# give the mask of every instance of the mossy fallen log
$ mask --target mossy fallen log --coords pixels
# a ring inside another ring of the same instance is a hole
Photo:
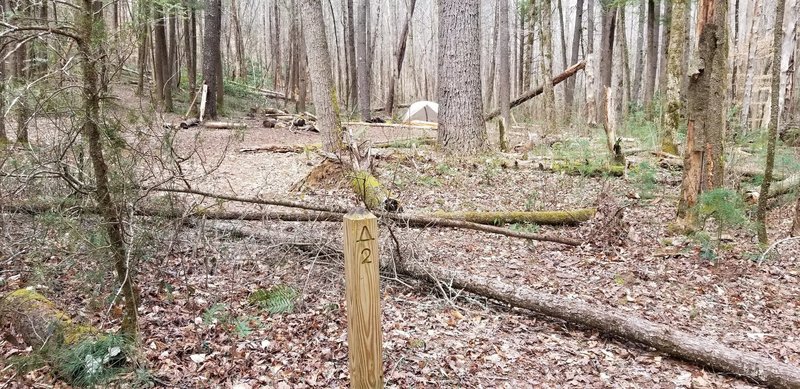
[[[625,171],[625,166],[621,165],[577,162],[554,162],[551,166],[551,170],[571,175],[576,175],[592,177],[607,176],[615,176],[619,177],[624,175]]]
[[[590,220],[597,211],[593,208],[559,211],[538,211],[534,212],[522,211],[494,212],[480,212],[476,211],[458,212],[436,212],[430,215],[434,217],[455,220],[461,220],[475,223],[491,225],[499,225],[519,223],[527,223],[543,225],[572,225]]]
[[[0,298],[0,328],[11,328],[16,335],[22,338],[23,342],[32,348],[34,355],[51,366],[57,376],[72,385],[80,387],[93,387],[106,383],[123,369],[131,352],[131,343],[127,338],[103,333],[94,327],[73,321],[67,314],[57,308],[53,302],[31,288],[23,288],[11,292]],[[14,342],[18,342],[14,336],[6,336]]]
[[[0,326],[10,325],[26,344],[37,350],[48,350],[53,351],[64,346],[68,347],[76,344],[85,338],[94,336],[99,333],[95,328],[77,323],[72,320],[62,311],[56,308],[55,304],[39,293],[31,289],[23,288],[9,293],[0,300]]]

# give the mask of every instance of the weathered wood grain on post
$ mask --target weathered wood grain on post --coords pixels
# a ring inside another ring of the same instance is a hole
[[[346,304],[348,319],[349,366],[351,378],[351,388],[383,388],[382,363],[382,342],[379,279],[379,257],[377,219],[374,215],[364,209],[357,209],[344,216],[344,243],[346,286]]]

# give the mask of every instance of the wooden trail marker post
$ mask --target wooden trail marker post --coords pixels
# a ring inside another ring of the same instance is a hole
[[[365,209],[361,208],[350,212],[344,216],[344,245],[345,263],[346,305],[348,320],[349,369],[351,378],[351,388],[383,388],[382,339],[379,282],[379,256],[377,218]]]

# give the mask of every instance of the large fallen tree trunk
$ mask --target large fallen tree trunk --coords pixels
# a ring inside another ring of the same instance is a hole
[[[393,269],[397,273],[425,282],[437,285],[444,283],[453,289],[459,289],[515,307],[529,310],[533,313],[561,320],[644,345],[675,358],[710,368],[717,372],[734,374],[776,388],[800,388],[800,367],[787,364],[754,353],[737,350],[719,342],[676,329],[674,325],[667,325],[634,316],[617,313],[606,307],[596,307],[580,300],[541,292],[527,287],[509,283],[497,278],[489,279],[429,266],[423,266],[405,261],[395,261]],[[329,256],[343,257],[343,251],[321,242],[317,244],[304,243],[295,245],[299,250],[315,255],[322,253]]]
[[[591,219],[595,215],[596,209],[590,208],[585,209],[560,211],[536,211],[532,212],[522,211],[494,212],[467,211],[465,212],[436,212],[430,216],[446,219],[459,220],[488,225],[499,225],[519,223],[530,223],[542,225],[566,225],[577,224]]]
[[[702,365],[717,371],[730,373],[748,378],[775,388],[800,388],[800,367],[790,365],[750,352],[742,352],[715,341],[679,330],[673,325],[666,325],[614,312],[607,308],[594,307],[580,300],[543,293],[527,287],[508,283],[497,279],[490,279],[406,263],[397,263],[397,272],[417,279],[433,282],[445,281],[454,288],[460,289],[516,307],[527,309],[535,313],[559,319],[642,344],[679,359]]]
[[[581,61],[566,69],[564,72],[554,77],[551,82],[554,87],[570,77],[575,75],[578,71],[584,69],[586,65],[586,61]],[[510,102],[510,107],[513,108],[543,93],[544,88],[543,84],[534,89],[526,92],[522,95]],[[485,115],[484,120],[488,121],[500,115],[500,109],[496,109]]]

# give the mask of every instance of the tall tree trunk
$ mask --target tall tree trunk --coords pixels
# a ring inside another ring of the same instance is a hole
[[[741,122],[745,131],[751,127],[750,118],[752,97],[754,86],[755,72],[756,68],[755,63],[758,58],[757,52],[758,50],[757,38],[759,34],[761,23],[764,16],[763,7],[764,7],[763,0],[754,0],[751,29],[750,31],[748,53],[746,58],[745,83],[743,92],[741,112]]]
[[[355,31],[356,67],[358,91],[358,103],[362,120],[367,120],[371,118],[371,109],[370,105],[371,95],[371,88],[370,84],[371,72],[371,60],[368,49],[367,22],[369,0],[359,0],[358,4],[357,15],[355,22]]]
[[[170,80],[172,63],[169,57],[166,38],[166,20],[164,10],[161,6],[156,5],[155,9],[154,42],[154,69],[157,91],[156,95],[159,101],[159,105],[162,110],[169,113],[173,110],[171,94],[172,89]]]
[[[672,0],[663,0],[664,8],[661,20],[661,25],[660,46],[658,62],[658,78],[656,91],[662,94],[666,91],[666,68],[669,45],[668,42],[671,25],[672,13]]]
[[[397,48],[394,53],[395,61],[395,66],[394,71],[389,79],[389,85],[387,89],[387,96],[384,111],[389,117],[393,116],[394,104],[396,90],[395,92],[396,85],[400,78],[407,45],[407,38],[415,8],[416,0],[411,0],[408,11],[406,20],[401,31]]]
[[[525,31],[525,43],[523,47],[523,52],[524,58],[523,67],[522,90],[527,90],[531,88],[533,72],[533,52],[535,32],[534,19],[535,21],[535,3],[531,2],[523,14],[523,31]],[[527,26],[525,23],[527,20]]]
[[[765,172],[761,187],[757,211],[757,231],[759,242],[764,245],[768,243],[768,237],[766,227],[766,219],[768,195],[773,175],[775,156],[775,149],[778,137],[780,102],[780,83],[782,56],[783,22],[785,9],[785,0],[777,0],[775,27],[773,30],[772,64],[771,97],[771,116],[769,129]]]
[[[515,84],[518,92],[526,90],[524,86],[525,77],[524,74],[525,70],[524,66],[525,50],[525,12],[519,11],[515,13],[519,22],[518,29],[519,33],[517,41],[517,57],[516,80]]]
[[[687,224],[692,225],[696,222],[694,212],[688,212],[696,203],[701,192],[722,186],[724,179],[723,141],[726,128],[726,110],[728,54],[727,31],[727,0],[702,0],[698,14],[698,28],[699,40],[697,54],[699,60],[692,63],[703,64],[701,69],[690,69],[688,95],[688,117],[686,147],[684,158],[684,173],[678,210],[678,216]]]
[[[139,69],[137,88],[137,95],[142,96],[144,93],[144,87],[147,69],[149,44],[150,16],[150,6],[148,1],[139,1],[137,6],[138,8],[136,23],[138,30],[138,59],[138,71]]]
[[[646,31],[647,1],[643,0],[639,2],[638,13],[638,32],[636,42],[635,71],[633,85],[636,85],[636,93],[633,98],[638,104],[643,97],[643,88],[641,88],[643,78],[645,59],[645,43],[644,39],[647,35]]]
[[[236,0],[231,0],[231,19],[233,23],[234,35],[236,50],[238,70],[236,74],[242,81],[246,81],[248,75],[248,71],[246,59],[244,51],[244,41],[239,12],[239,8]]]
[[[357,106],[358,98],[358,90],[356,64],[356,59],[355,24],[354,20],[355,18],[353,0],[345,0],[346,4],[346,12],[347,16],[345,42],[346,40],[346,53],[348,65],[348,78],[349,82],[348,87],[348,107],[353,107]]]
[[[570,56],[571,60],[569,64],[577,63],[580,52],[580,44],[582,40],[582,34],[583,12],[584,0],[577,0],[576,5],[576,12]],[[571,78],[567,80],[565,98],[566,107],[568,114],[568,118],[572,114],[575,91],[575,79],[571,77]]]
[[[499,12],[498,24],[497,59],[499,67],[498,82],[498,101],[500,106],[501,114],[499,125],[499,146],[502,151],[507,151],[508,147],[507,140],[505,135],[506,129],[510,128],[511,123],[510,116],[510,68],[509,47],[510,43],[509,24],[509,0],[499,0],[498,12]]]
[[[438,62],[438,100],[440,105],[439,118],[438,143],[445,151],[472,154],[488,148],[487,134],[483,118],[483,107],[481,93],[480,63],[479,0],[441,0],[439,5]]]
[[[619,75],[617,85],[617,100],[614,106],[617,115],[614,123],[618,123],[627,115],[631,92],[630,90],[631,86],[629,54],[626,35],[626,12],[625,7],[619,7],[618,9],[616,38],[617,40],[616,46],[618,47],[619,55]]]
[[[204,83],[207,87],[205,117],[212,119],[216,119],[218,115],[217,104],[217,90],[222,88],[222,85],[218,85],[218,65],[220,54],[221,11],[221,0],[206,0],[205,15],[205,24],[203,48],[203,75]]]
[[[275,0],[273,11],[273,25],[274,29],[273,36],[273,57],[274,69],[273,88],[277,90],[280,86],[281,81],[280,78],[283,62],[281,56],[281,40],[280,19],[280,15],[278,5],[279,0]]]
[[[600,81],[599,85],[600,89],[601,104],[598,110],[600,115],[600,121],[603,125],[607,140],[607,146],[613,161],[618,164],[624,164],[624,157],[619,147],[619,143],[616,134],[616,126],[610,114],[611,106],[609,101],[612,93],[611,86],[613,78],[613,71],[612,58],[614,58],[614,47],[617,10],[611,5],[603,5],[601,8],[601,14],[602,30],[600,50]]]
[[[661,151],[677,155],[678,149],[674,141],[674,135],[677,134],[683,121],[684,104],[685,98],[682,86],[684,82],[686,71],[684,66],[685,60],[684,43],[688,34],[687,27],[684,21],[686,13],[689,12],[690,0],[672,0],[672,15],[669,39],[666,97],[666,107],[663,120],[664,126],[664,136],[661,143]]]
[[[484,107],[492,107],[495,88],[496,64],[496,55],[490,55],[495,53],[490,52],[489,59],[489,66],[487,72],[487,79],[483,86],[485,92],[484,97]],[[498,47],[498,23],[499,13],[496,9],[495,13],[494,28],[492,34],[492,41],[489,42],[489,47]]]
[[[540,41],[542,57],[541,64],[541,70],[543,77],[543,84],[544,88],[543,95],[543,108],[545,116],[546,125],[551,129],[555,127],[555,99],[554,86],[546,80],[552,79],[553,50],[552,37],[552,5],[550,0],[539,0],[541,5],[540,20]]]
[[[169,12],[168,20],[169,22],[169,43],[168,47],[169,51],[169,59],[170,65],[168,82],[169,80],[170,89],[175,89],[179,88],[181,81],[180,58],[179,54],[178,33],[178,22],[180,15],[178,14],[179,10],[177,8]]]
[[[321,2],[320,0],[301,0],[305,24],[304,28],[306,52],[309,59],[309,71],[310,71],[314,102],[318,119],[317,126],[324,136],[323,144],[326,151],[338,152],[343,149],[343,137],[337,93],[332,77],[330,58],[327,42]]]
[[[569,66],[568,57],[566,37],[566,31],[564,15],[563,4],[562,0],[557,0],[557,6],[559,17],[560,30],[560,34],[561,57],[562,62],[561,69],[565,68]],[[566,112],[562,110],[562,113],[566,114],[565,119],[569,122],[569,108],[567,108]],[[565,102],[566,100],[566,89],[564,94]]]
[[[307,51],[304,36],[305,27],[301,19],[298,23],[300,30],[299,38],[295,39],[298,55],[298,67],[297,71],[298,83],[298,88],[299,92],[295,108],[298,113],[306,112],[307,84],[307,70],[308,66]],[[338,100],[338,94],[334,97]],[[333,85],[337,84],[332,80]],[[299,16],[302,13],[298,13]]]
[[[658,60],[659,14],[659,5],[657,0],[647,0],[648,7],[647,14],[647,62],[646,73],[644,77],[644,89],[643,102],[648,118],[652,118],[653,109],[652,102],[655,90],[658,65]]]
[[[135,270],[131,268],[128,262],[126,245],[124,239],[124,228],[121,209],[111,192],[108,168],[103,152],[100,124],[102,120],[100,115],[101,88],[99,81],[98,62],[106,60],[101,55],[103,20],[101,10],[103,4],[101,0],[82,0],[83,10],[80,25],[81,41],[78,42],[78,49],[82,60],[84,112],[82,112],[83,120],[82,132],[87,141],[94,172],[96,189],[94,195],[102,215],[117,276],[125,302],[125,310],[121,330],[129,336],[135,336],[137,329],[137,313],[138,297],[134,282]]]
[[[184,37],[184,42],[189,92],[189,102],[195,100],[194,97],[197,92],[197,80],[196,57],[196,28],[195,9],[190,4],[188,0],[184,0],[183,5],[186,10],[186,14],[183,21]],[[197,112],[195,103],[190,108],[190,112],[193,116]]]

